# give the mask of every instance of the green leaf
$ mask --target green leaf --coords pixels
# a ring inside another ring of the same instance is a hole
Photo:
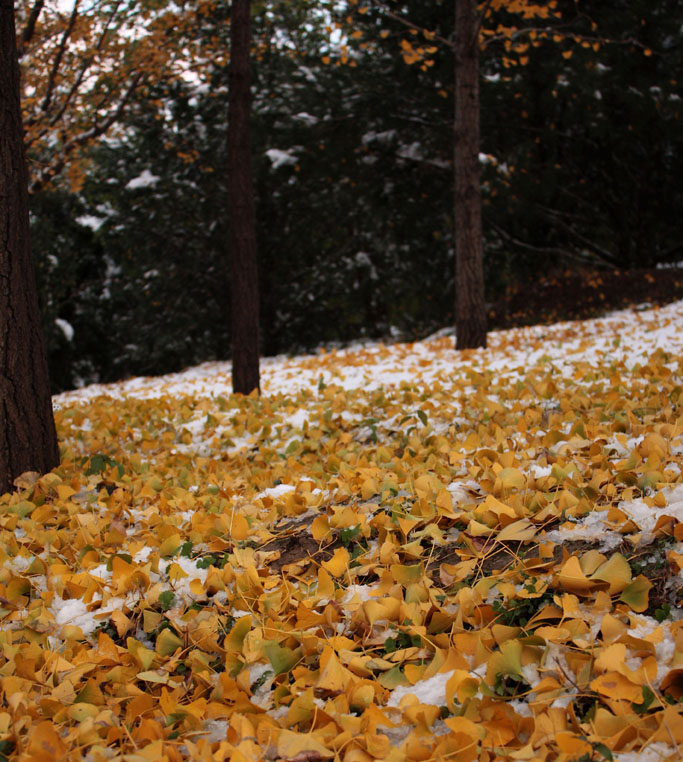
[[[632,703],[632,707],[637,714],[641,715],[645,714],[655,699],[655,695],[651,689],[647,686],[642,686],[643,701],[640,704]]]
[[[32,513],[36,506],[35,504],[29,501],[23,501],[16,503],[9,508],[9,512],[13,514],[17,515],[21,518],[24,518]]]
[[[604,743],[599,742],[594,744],[594,749],[604,757],[609,762],[613,762],[613,755],[611,751]]]
[[[292,454],[296,452],[300,449],[301,443],[297,440],[293,440],[288,446],[285,451],[286,455]]]
[[[274,641],[263,645],[263,651],[269,660],[276,676],[289,671],[299,660],[299,656],[291,649],[287,647],[282,647]]]
[[[185,541],[181,546],[180,551],[180,555],[186,557],[190,559],[193,548],[193,543],[190,541]]]
[[[161,593],[158,598],[158,601],[163,611],[167,611],[173,607],[175,599],[175,595],[172,591],[168,590]]]
[[[0,762],[8,762],[10,756],[13,752],[15,748],[15,742],[9,739],[5,739],[0,741]]]
[[[620,596],[619,600],[625,603],[634,611],[638,613],[644,612],[648,607],[648,597],[652,584],[644,575],[639,575],[635,580],[624,589]]]
[[[357,525],[353,527],[348,527],[341,530],[340,535],[340,540],[344,546],[348,546],[353,540],[357,538],[360,533],[360,525]]]
[[[108,467],[116,467],[118,472],[118,477],[121,478],[124,473],[124,466],[109,456],[108,455],[99,453],[91,457],[89,468],[85,471],[86,475],[93,475],[100,474],[105,471]]]

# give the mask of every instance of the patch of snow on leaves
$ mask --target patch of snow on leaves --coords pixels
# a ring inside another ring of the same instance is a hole
[[[625,512],[639,528],[642,533],[641,544],[646,544],[652,541],[653,537],[652,533],[660,517],[667,516],[677,519],[679,522],[683,522],[683,485],[678,485],[672,491],[669,487],[661,491],[667,502],[665,507],[650,506],[642,499],[638,499],[628,502],[623,501],[618,504],[619,509]]]
[[[674,638],[669,622],[660,623],[653,618],[642,615],[632,615],[631,620],[632,625],[627,634],[637,639],[648,640],[654,644],[658,670],[656,677],[653,681],[653,685],[658,688],[661,682],[671,669],[671,663],[676,650]]]
[[[446,704],[446,685],[448,681],[454,673],[454,670],[446,673],[439,673],[430,678],[418,682],[412,686],[399,686],[394,689],[386,706],[393,707],[398,707],[402,699],[406,696],[415,696],[421,704],[438,706],[442,706]]]
[[[683,523],[683,485],[678,485],[674,489],[666,488],[661,491],[668,503],[665,507],[650,506],[642,499],[618,502],[618,506],[638,527],[642,535],[640,544],[647,544],[654,539],[653,531],[660,517],[669,516]],[[608,510],[591,512],[571,527],[563,527],[546,533],[546,539],[558,543],[566,541],[601,541],[600,551],[609,551],[621,543],[623,537],[617,533],[607,520]]]
[[[550,541],[560,544],[566,541],[601,541],[600,551],[608,551],[619,545],[623,537],[614,531],[607,523],[608,510],[591,512],[577,523],[569,527],[552,530],[546,533],[545,538]]]
[[[446,487],[447,491],[451,494],[454,508],[463,503],[469,503],[473,502],[473,497],[472,492],[476,495],[481,493],[480,485],[475,480],[469,480],[465,482],[453,482]]]
[[[288,493],[296,490],[295,486],[287,484],[279,484],[274,487],[266,489],[256,495],[256,498],[260,498],[267,497],[276,498]]]
[[[551,466],[541,466],[537,464],[532,464],[529,470],[530,475],[535,479],[540,479],[548,476],[551,474],[552,468]]]
[[[63,626],[75,626],[80,628],[84,635],[89,635],[100,625],[103,619],[95,616],[114,611],[132,603],[134,597],[130,594],[126,599],[118,597],[112,598],[102,607],[89,611],[87,606],[81,599],[68,599],[64,600],[55,596],[49,609],[54,616],[56,624]],[[58,639],[53,637],[54,644],[59,643]]]
[[[661,742],[655,742],[637,751],[625,752],[620,753],[616,752],[613,755],[614,762],[662,762],[666,760],[676,759],[675,755],[681,751]]]
[[[220,720],[210,719],[204,721],[204,729],[201,734],[201,737],[209,744],[221,742],[227,740],[227,733],[229,726],[229,722],[225,720]]]
[[[372,599],[374,591],[379,588],[379,584],[373,585],[349,585],[346,589],[345,594],[341,602],[343,604],[350,603],[356,596],[362,603]]]
[[[295,429],[303,429],[304,424],[308,423],[308,414],[306,410],[301,408],[293,414],[283,419],[283,423],[288,425]]]
[[[136,564],[144,564],[152,553],[154,552],[154,549],[146,546],[137,551],[132,561]]]

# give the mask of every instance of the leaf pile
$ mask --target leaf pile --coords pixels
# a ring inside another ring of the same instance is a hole
[[[49,475],[24,474],[15,493],[0,497],[0,649],[0,755],[23,760],[268,760],[357,762],[419,760],[677,760],[683,739],[683,629],[679,607],[683,556],[682,411],[683,303],[659,310],[621,313],[605,320],[493,333],[488,351],[456,353],[448,336],[411,345],[373,346],[263,362],[263,397],[231,397],[228,366],[215,364],[163,379],[146,379],[64,395],[54,402],[64,462]]]

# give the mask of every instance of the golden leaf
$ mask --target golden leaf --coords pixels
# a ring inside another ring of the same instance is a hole
[[[334,551],[334,555],[328,561],[324,561],[321,565],[332,577],[341,577],[347,571],[350,560],[349,552],[343,546]]]

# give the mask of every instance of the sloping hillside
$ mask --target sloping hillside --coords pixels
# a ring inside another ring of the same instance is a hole
[[[157,760],[445,760],[678,760],[683,739],[683,628],[679,603],[683,557],[683,414],[683,302],[662,308],[618,313],[605,319],[494,332],[487,350],[456,353],[448,335],[413,344],[372,345],[312,356],[263,360],[261,398],[231,397],[229,364],[207,364],[179,374],[81,390],[54,399],[63,451],[63,465],[50,475],[22,477],[17,494],[0,497],[2,576],[0,752],[18,759]]]

